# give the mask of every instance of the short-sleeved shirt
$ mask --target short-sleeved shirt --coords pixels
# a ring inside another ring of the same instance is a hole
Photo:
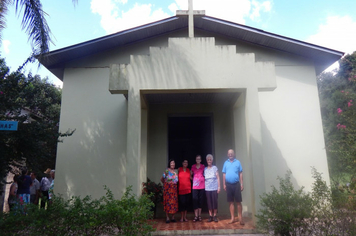
[[[50,187],[52,180],[51,178],[44,177],[42,178],[40,183],[41,187],[40,186],[41,191],[48,191]]]
[[[208,167],[205,167],[204,171],[205,181],[205,191],[214,191],[218,190],[218,180],[216,174],[218,170],[219,169],[215,166],[213,166],[209,169]]]
[[[204,165],[202,164],[201,163],[199,169],[196,168],[196,164],[194,164],[191,169],[191,170],[193,173],[193,189],[205,189],[205,185],[204,170]]]
[[[233,184],[239,182],[239,175],[243,170],[240,161],[239,161],[236,159],[232,160],[234,161],[232,163],[229,159],[225,161],[223,167],[222,172],[225,173],[225,179],[227,183]]]
[[[191,193],[191,188],[190,173],[190,169],[188,168],[187,167],[185,172],[183,169],[183,167],[180,167],[178,170],[178,179],[179,187],[178,185],[179,191],[179,195],[182,195]]]
[[[177,174],[175,169],[174,173],[171,173],[168,168],[164,171],[163,176],[164,180],[165,178],[165,182],[170,183],[177,184],[178,180],[178,174]]]
[[[31,185],[30,188],[30,193],[31,195],[35,195],[38,190],[40,189],[40,185],[39,181],[35,178],[33,181],[32,187]]]
[[[28,175],[23,175],[19,177],[18,186],[17,194],[30,194],[30,185],[32,184],[32,180],[30,176]]]

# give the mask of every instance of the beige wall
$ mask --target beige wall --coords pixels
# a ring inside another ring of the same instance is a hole
[[[109,73],[108,69],[66,69],[63,90],[60,126],[60,131],[64,132],[68,129],[77,129],[71,137],[65,137],[63,143],[58,143],[58,149],[56,167],[55,191],[60,193],[67,197],[78,195],[84,196],[89,195],[96,198],[101,196],[105,193],[103,185],[107,185],[118,197],[125,187],[126,173],[125,169],[126,127],[127,102],[123,96],[115,95],[111,95],[108,91],[108,79]]]
[[[258,196],[273,184],[277,185],[276,176],[283,175],[288,168],[292,170],[295,184],[310,189],[311,181],[310,166],[314,165],[319,171],[323,172],[328,182],[328,174],[321,123],[319,104],[313,64],[309,61],[296,56],[217,36],[213,39],[171,40],[169,45],[167,35],[118,49],[111,50],[69,63],[65,69],[60,130],[65,131],[69,128],[76,128],[76,132],[59,144],[56,168],[57,169],[55,190],[67,196],[89,194],[95,197],[103,196],[104,192],[102,185],[106,184],[118,197],[128,184],[140,185],[146,175],[157,182],[166,165],[167,157],[167,113],[214,113],[214,156],[220,171],[228,148],[235,147],[244,168],[245,191],[243,193],[245,213],[254,213],[258,208]],[[146,107],[141,102],[141,91],[153,89],[180,91],[190,89],[194,92],[203,91],[207,88],[213,89],[217,92],[230,89],[243,89],[245,98],[229,109],[209,104],[201,105],[153,105]],[[109,93],[110,64],[121,64],[126,76],[123,83],[114,78],[110,78],[110,89],[112,93],[126,91],[129,99],[125,99],[123,95]],[[220,211],[226,212],[224,191],[219,199]],[[195,37],[207,35],[198,31]],[[181,32],[169,36],[180,37]],[[134,192],[139,193],[138,186]]]
[[[263,151],[264,155],[265,181],[266,186],[269,190],[272,184],[276,184],[276,180],[277,176],[284,176],[287,170],[292,170],[292,179],[297,187],[305,186],[306,190],[311,190],[312,177],[311,172],[312,166],[322,173],[325,180],[329,183],[329,176],[322,126],[318,93],[316,83],[314,67],[310,66],[276,66],[277,82],[277,89],[273,92],[259,93],[261,118],[263,135]]]

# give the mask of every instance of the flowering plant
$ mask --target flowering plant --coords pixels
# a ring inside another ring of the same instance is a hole
[[[142,184],[143,188],[142,190],[142,194],[146,194],[150,195],[149,197],[151,200],[155,205],[158,203],[163,202],[163,187],[161,183],[156,184],[156,183],[147,178],[147,182],[143,182]]]

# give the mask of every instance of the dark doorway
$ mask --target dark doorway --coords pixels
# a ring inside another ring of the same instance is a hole
[[[201,116],[197,117],[168,117],[168,140],[169,159],[175,160],[176,168],[181,167],[184,159],[188,160],[188,166],[190,169],[192,165],[196,163],[195,160],[197,154],[201,155],[202,159],[202,164],[207,165],[205,158],[207,154],[213,154],[212,120],[211,116]],[[203,205],[202,212],[208,212],[206,201],[203,200]],[[193,212],[193,205],[191,204],[188,208],[188,212]],[[205,196],[202,197],[205,200]]]
[[[187,159],[189,164],[189,168],[195,163],[195,159],[196,155],[200,154],[202,158],[202,162],[206,167],[206,162],[205,158],[207,154],[213,154],[212,131],[212,120],[211,116],[201,116],[197,117],[168,117],[168,145],[169,145],[168,149],[169,151],[168,155],[169,159],[175,160],[176,164],[176,168],[181,167],[184,159]]]

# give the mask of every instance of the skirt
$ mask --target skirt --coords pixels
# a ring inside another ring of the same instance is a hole
[[[169,183],[164,183],[163,201],[164,207],[164,211],[169,214],[175,214],[178,210],[178,201],[177,184]]]

